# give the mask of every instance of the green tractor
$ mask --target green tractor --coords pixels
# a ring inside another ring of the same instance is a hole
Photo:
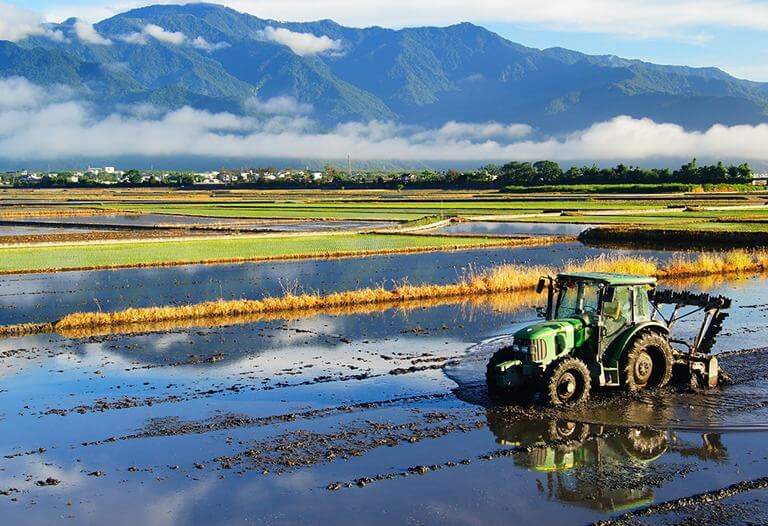
[[[552,405],[572,405],[588,400],[592,386],[621,387],[631,391],[663,387],[673,378],[700,387],[716,387],[720,378],[717,358],[709,354],[727,313],[721,311],[730,308],[731,301],[724,297],[656,289],[656,279],[631,275],[602,273],[568,273],[539,279],[537,293],[547,290],[547,306],[536,310],[546,321],[533,324],[515,332],[512,344],[497,351],[488,363],[486,377],[490,395],[496,399],[522,391],[539,392],[542,399]],[[693,342],[671,339],[670,332],[677,321],[698,311],[704,311],[704,320]],[[674,305],[672,313],[665,319],[660,308],[664,305]],[[686,307],[696,307],[688,312],[681,312]]]

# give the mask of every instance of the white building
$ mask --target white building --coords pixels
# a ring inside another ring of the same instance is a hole
[[[767,186],[768,184],[768,173],[764,172],[763,173],[759,173],[753,174],[753,177],[752,184],[758,186]]]

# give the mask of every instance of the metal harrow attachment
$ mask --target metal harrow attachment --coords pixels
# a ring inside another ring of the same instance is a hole
[[[696,294],[688,292],[679,292],[668,290],[652,290],[649,297],[657,316],[664,321],[671,332],[677,321],[700,312],[704,311],[704,319],[696,337],[692,342],[670,338],[670,342],[686,346],[688,353],[676,353],[676,376],[690,381],[692,385],[712,388],[717,386],[719,381],[719,366],[716,356],[709,355],[722,328],[723,322],[728,315],[724,310],[729,309],[732,303],[731,299],[721,296],[713,296],[706,294]],[[669,318],[665,318],[659,309],[660,305],[675,305]],[[692,310],[681,312],[685,307],[696,307]]]

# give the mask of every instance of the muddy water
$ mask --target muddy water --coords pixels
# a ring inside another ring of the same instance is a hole
[[[435,232],[449,234],[474,234],[504,236],[513,235],[577,235],[593,226],[588,224],[527,223],[525,222],[488,222],[473,221],[469,222],[453,223]]]
[[[577,242],[545,246],[380,256],[358,258],[221,265],[193,265],[176,267],[0,276],[0,324],[6,324],[54,320],[74,311],[119,310],[132,307],[190,303],[219,299],[257,298],[282,294],[287,290],[330,292],[379,285],[389,286],[407,279],[411,283],[445,283],[457,281],[470,267],[479,269],[503,263],[524,263],[560,266],[567,260],[581,260],[603,254],[619,255],[638,254],[665,260],[680,252],[642,251],[589,248]]]
[[[766,476],[763,427],[768,397],[765,369],[768,351],[722,357],[724,366],[733,373],[735,385],[705,396],[666,392],[635,398],[605,395],[579,413],[558,413],[531,407],[492,405],[481,386],[483,361],[511,330],[534,319],[532,308],[507,309],[503,300],[487,304],[463,304],[340,316],[322,315],[304,319],[78,339],[46,336],[1,340],[0,350],[0,513],[10,525],[66,521],[75,524],[130,524],[291,523],[390,524],[394,523],[501,524],[537,521],[543,524],[581,524],[617,516],[630,510]],[[690,283],[685,286],[731,295],[737,303],[716,348],[720,352],[758,346],[768,334],[763,320],[765,279],[752,277],[740,281]],[[706,524],[742,516],[746,505],[754,518],[766,511],[764,491],[748,491],[734,494],[715,508],[705,502],[641,518],[649,524],[688,520]],[[654,428],[637,428],[648,421]]]

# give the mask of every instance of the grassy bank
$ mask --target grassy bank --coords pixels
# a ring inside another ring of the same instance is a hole
[[[297,312],[317,312],[328,310],[380,305],[397,305],[418,301],[448,298],[468,298],[500,293],[511,293],[531,290],[541,275],[557,274],[558,269],[542,266],[503,265],[476,272],[470,271],[456,283],[441,285],[427,284],[417,285],[403,284],[389,290],[383,287],[367,288],[322,295],[289,293],[283,296],[252,300],[209,301],[191,305],[133,308],[115,312],[95,312],[73,313],[54,323],[0,328],[0,335],[17,335],[27,333],[56,331],[64,334],[84,330],[96,329],[101,331],[122,326],[188,322],[192,320],[219,319],[268,314],[281,314],[288,317]],[[768,251],[747,251],[733,250],[722,254],[706,253],[679,257],[662,267],[654,259],[631,257],[600,257],[565,265],[563,270],[569,272],[616,272],[664,277],[701,276],[761,270],[768,270]]]
[[[734,221],[723,221],[688,223],[684,221],[676,221],[674,227],[669,227],[669,221],[662,225],[641,225],[603,226],[587,230],[581,234],[580,240],[586,243],[605,246],[625,243],[633,246],[642,245],[646,246],[661,244],[668,246],[695,247],[755,247],[768,246],[768,222]]]
[[[375,254],[452,250],[497,246],[515,246],[548,243],[551,239],[505,239],[482,237],[442,237],[399,235],[354,234],[320,234],[316,235],[254,236],[157,241],[151,242],[133,241],[93,244],[71,244],[0,248],[0,273],[11,273],[141,267],[204,263],[219,263],[308,258],[360,256]]]

